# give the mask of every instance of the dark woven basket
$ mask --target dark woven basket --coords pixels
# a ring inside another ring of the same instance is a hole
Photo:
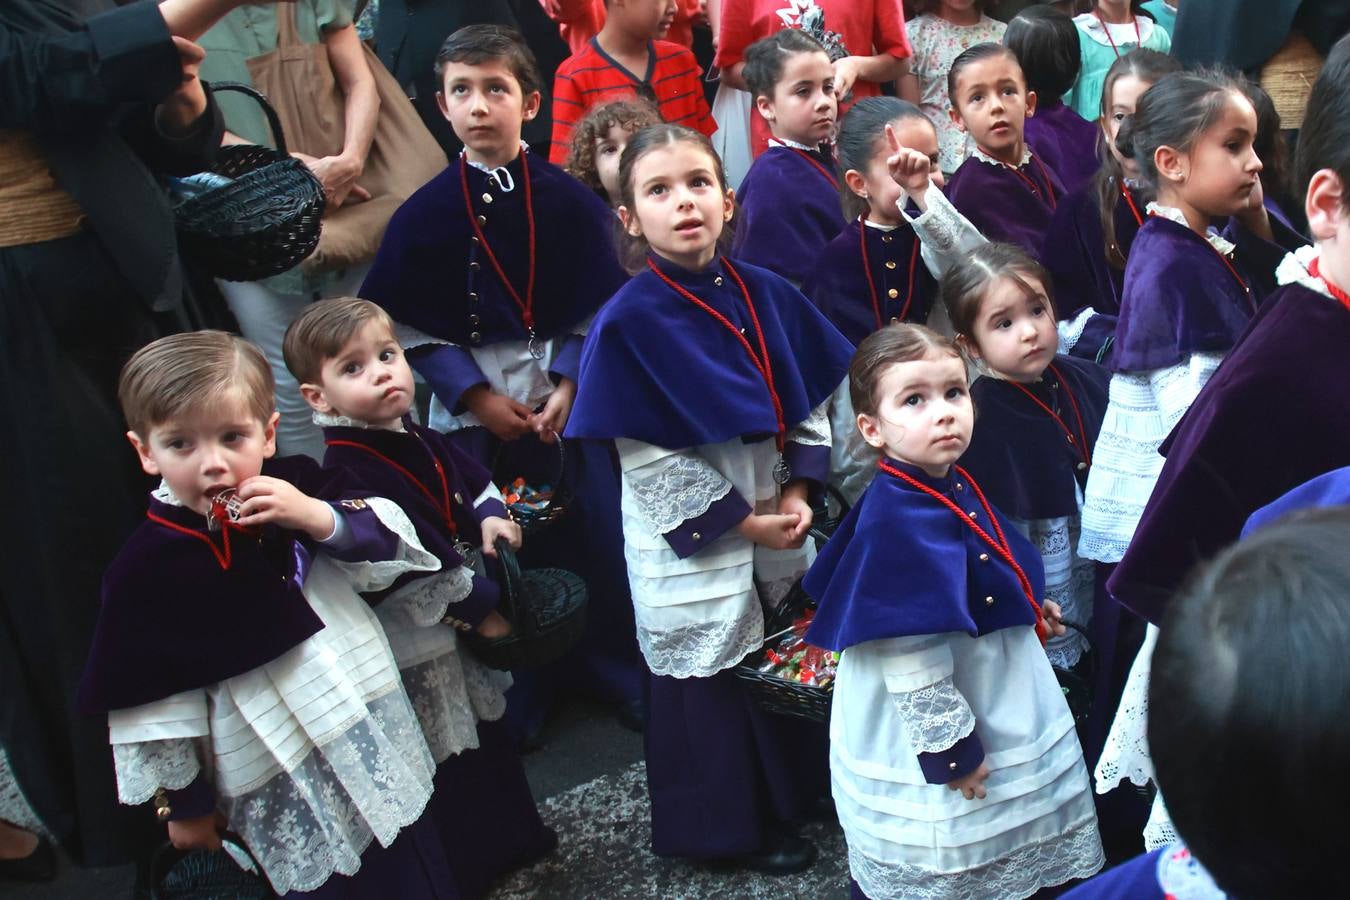
[[[501,638],[489,639],[470,631],[464,636],[470,649],[480,661],[491,668],[502,670],[524,670],[541,667],[562,657],[579,642],[584,631],[587,591],[584,581],[576,574],[562,569],[544,568],[522,572],[515,554],[504,539],[497,539],[496,548],[503,575],[500,612],[512,627],[512,634]]]
[[[226,851],[178,850],[169,842],[156,849],[150,864],[150,900],[268,900],[277,896],[252,854],[237,835],[228,832],[222,835],[222,841],[232,845],[248,857],[257,871],[248,872],[238,866]]]
[[[233,91],[255,98],[266,114],[277,148],[254,145],[227,145],[219,148],[211,171],[234,180],[229,184],[185,200],[174,208],[176,227],[182,252],[206,273],[230,281],[255,281],[289,270],[311,254],[318,244],[325,201],[322,184],[304,163],[288,155],[280,121],[263,94],[251,86],[234,83],[214,83],[212,92]]]
[[[770,645],[782,637],[784,633],[778,632],[767,639],[763,647],[748,656],[733,670],[737,678],[741,680],[757,705],[769,713],[802,718],[817,722],[827,723],[829,719],[833,693],[833,684],[823,687],[804,684],[757,671]]]
[[[501,442],[496,451],[491,468],[494,483],[500,486],[509,486],[517,477],[523,477],[529,484],[542,478],[553,486],[553,497],[543,508],[532,508],[519,504],[507,505],[512,519],[519,524],[527,538],[556,524],[566,516],[574,494],[567,463],[566,440],[556,435],[552,446],[557,447],[557,467],[551,479],[537,472],[522,472],[515,469],[515,463],[510,457],[510,448],[520,442]]]
[[[1065,627],[1081,634],[1088,643],[1088,649],[1084,654],[1078,666],[1073,669],[1066,669],[1059,667],[1052,667],[1076,725],[1081,726],[1086,722],[1091,712],[1092,704],[1093,685],[1095,681],[1096,658],[1090,636],[1084,627],[1075,623],[1064,621]]]

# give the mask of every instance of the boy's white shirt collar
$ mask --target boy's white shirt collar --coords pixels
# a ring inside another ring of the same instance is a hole
[[[1162,205],[1153,200],[1146,205],[1146,212],[1167,219],[1190,229],[1190,225],[1182,211],[1176,208]],[[1226,257],[1230,257],[1236,248],[1235,244],[1227,240],[1211,228],[1205,233],[1205,238],[1215,250]]]
[[[315,410],[312,414],[312,422],[321,427],[350,427],[371,430],[389,430],[401,433],[407,432],[400,419],[397,428],[389,429],[363,421],[344,416],[325,413]]]
[[[159,486],[154,489],[151,495],[157,500],[169,506],[184,507],[185,505],[174,493],[165,479],[161,479]]]
[[[1315,245],[1305,245],[1285,255],[1278,266],[1275,274],[1278,285],[1298,284],[1334,300],[1323,278],[1313,275],[1310,270],[1314,261],[1320,258],[1320,249]]]
[[[468,165],[497,179],[503,193],[511,193],[515,188],[515,182],[509,170],[504,166],[493,168],[468,158],[466,149],[461,148],[460,155]],[[520,140],[521,153],[529,152],[528,144],[524,140]]]
[[[864,225],[869,228],[884,232],[889,232],[894,230],[899,227],[899,224],[886,224],[871,222],[864,213],[862,220]]]
[[[973,145],[971,157],[987,164],[998,166],[1005,166],[1006,164],[984,152],[978,145]],[[1033,157],[1028,145],[1024,144],[1024,148],[1021,160],[1017,167],[1028,165]]]

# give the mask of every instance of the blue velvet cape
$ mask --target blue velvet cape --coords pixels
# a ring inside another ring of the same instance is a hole
[[[1350,340],[1350,313],[1336,301],[1300,285],[1286,285],[1269,298],[1254,322],[1163,445],[1166,463],[1129,547],[1107,586],[1119,601],[1157,624],[1169,601],[1192,567],[1235,540],[1249,515],[1291,489],[1350,460],[1350,393],[1343,389],[1342,363]]]
[[[1017,170],[1035,185],[1035,192],[1014,170],[1004,165],[995,165],[970,156],[957,170],[948,182],[945,192],[952,203],[988,240],[1017,244],[1034,257],[1038,257],[1055,208],[1066,192],[1060,179],[1044,160],[1034,158]]]
[[[802,291],[816,306],[855,346],[879,327],[863,263],[859,231],[867,235],[868,259],[884,326],[895,320],[925,324],[939,288],[917,252],[919,240],[912,226],[906,223],[890,231],[868,227],[856,219],[826,245],[802,285]],[[888,295],[893,290],[898,294],[893,298]]]
[[[1073,192],[1086,185],[1102,164],[1098,155],[1099,128],[1096,123],[1088,121],[1058,98],[1042,98],[1038,104],[1034,115],[1026,119],[1024,137],[1031,150],[1062,180],[1066,192]]]
[[[105,572],[99,618],[77,698],[81,711],[92,713],[137,706],[242,674],[279,657],[324,627],[301,591],[316,545],[307,535],[266,525],[259,537],[231,532],[232,564],[225,570],[202,541],[147,519],[136,529]],[[367,496],[346,473],[323,469],[306,456],[266,460],[262,474],[287,480],[309,496],[328,501]],[[151,497],[149,509],[159,517],[207,535],[205,517],[185,507],[167,505]],[[218,548],[223,544],[220,531],[208,535]]]
[[[1072,516],[1078,512],[1075,484],[1085,491],[1089,470],[1077,468],[1083,460],[1078,447],[1078,424],[1072,407],[1053,372],[1047,369],[1041,381],[1026,387],[1060,416],[1076,437],[1071,445],[1059,425],[1010,382],[992,377],[979,377],[973,384],[970,391],[978,419],[970,445],[959,462],[982,487],[991,503],[1006,514],[1025,520]],[[1089,455],[1093,452],[1107,405],[1109,372],[1094,363],[1060,355],[1053,362],[1078,405],[1087,434]]]
[[[738,340],[720,323],[674,291],[649,270],[641,271],[602,309],[589,330],[583,350],[578,392],[565,433],[569,437],[606,439],[624,437],[671,449],[777,434],[777,424],[766,383]],[[745,263],[732,262],[747,286],[762,326],[788,430],[798,424],[831,395],[846,376],[853,347],[792,285],[773,273]],[[650,258],[671,278],[741,327],[758,352],[753,327],[740,291],[718,257],[702,272],[690,272],[654,255]]]
[[[737,196],[738,208],[733,227],[732,258],[768,269],[798,284],[806,278],[822,248],[845,227],[839,190],[796,149],[785,147],[770,147],[755,160],[743,180]],[[820,151],[809,155],[833,175],[837,171],[834,160]]]
[[[528,338],[520,312],[477,241],[467,216],[458,160],[416,192],[394,213],[359,295],[382,305],[394,319],[432,336],[469,348]],[[538,337],[546,339],[565,334],[592,315],[626,279],[614,247],[617,225],[614,215],[595,194],[541,156],[531,153],[528,158],[536,225],[536,275],[533,313]],[[521,155],[506,166],[516,186],[509,194],[489,183],[489,176],[470,165],[467,175],[474,211],[487,221],[481,226],[491,248],[522,300],[527,296],[528,237]]]
[[[1272,524],[1297,511],[1308,509],[1350,505],[1350,466],[1345,466],[1320,475],[1284,494],[1274,501],[1260,508],[1249,517],[1241,532],[1241,537],[1245,538],[1253,532]]]
[[[1037,621],[1013,570],[966,524],[944,505],[893,475],[880,471],[817,557],[802,585],[819,607],[805,638],[811,643],[837,652],[870,640],[952,632],[978,636],[1003,628],[1035,625]],[[989,521],[968,483],[953,470],[946,478],[933,478],[914,466],[892,460],[893,465],[953,500],[962,510],[977,510],[976,522],[989,531]],[[1044,573],[1040,553],[994,508],[1014,557],[1032,583],[1038,604],[1044,596]]]

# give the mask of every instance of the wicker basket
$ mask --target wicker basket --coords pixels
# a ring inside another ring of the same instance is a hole
[[[464,635],[469,647],[478,659],[491,668],[502,670],[523,670],[540,667],[561,658],[578,643],[584,630],[587,593],[585,584],[579,576],[563,569],[549,568],[521,571],[516,555],[504,539],[498,539],[496,547],[503,575],[500,612],[512,627],[512,633],[502,638],[488,639],[472,631]]]
[[[567,463],[566,440],[555,434],[553,445],[557,450],[557,467],[551,482],[553,489],[552,499],[541,509],[518,504],[507,505],[512,519],[519,524],[527,538],[555,524],[566,516],[573,494]],[[529,483],[532,474],[515,471],[507,449],[518,442],[500,442],[491,467],[493,481],[498,485],[510,485],[517,477],[524,477]]]
[[[1093,688],[1096,669],[1096,658],[1089,634],[1084,627],[1075,623],[1064,621],[1065,627],[1081,634],[1088,643],[1088,649],[1084,654],[1076,670],[1053,667],[1054,673],[1068,705],[1076,725],[1081,727],[1087,720],[1091,712]]]
[[[154,852],[150,864],[150,900],[266,900],[277,897],[256,860],[238,835],[226,831],[221,840],[232,851],[178,850],[170,843],[163,844]],[[250,872],[237,865],[232,855],[247,859],[256,871]]]
[[[318,244],[326,199],[320,182],[303,162],[288,155],[279,119],[262,93],[247,85],[232,83],[213,83],[212,92],[235,91],[254,98],[264,109],[278,149],[255,145],[229,145],[218,148],[212,172],[233,179],[231,183],[187,199],[174,208],[178,236],[183,254],[211,276],[233,281],[254,281],[287,271],[309,256]]]
[[[823,723],[828,723],[833,693],[833,683],[823,687],[791,681],[771,674],[760,672],[758,668],[771,644],[784,636],[780,631],[768,638],[761,649],[749,655],[733,670],[737,678],[743,682],[758,707],[770,713],[801,718]]]

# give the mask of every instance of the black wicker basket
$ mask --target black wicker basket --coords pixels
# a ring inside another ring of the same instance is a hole
[[[262,93],[249,85],[233,83],[212,83],[212,92],[233,91],[255,98],[266,114],[277,148],[254,145],[228,145],[218,148],[212,172],[233,179],[231,183],[186,199],[175,207],[176,228],[182,252],[206,273],[230,281],[254,281],[288,271],[312,253],[318,244],[325,205],[323,185],[304,163],[288,155],[279,118]]]
[[[757,670],[770,646],[784,636],[784,631],[769,636],[762,648],[746,657],[734,670],[735,676],[743,682],[757,706],[770,713],[807,719],[815,722],[828,723],[833,693],[833,683],[823,687],[795,682]]]
[[[1083,626],[1067,621],[1062,621],[1066,628],[1078,632],[1088,642],[1088,647],[1078,665],[1073,670],[1055,666],[1053,670],[1076,725],[1081,727],[1087,720],[1091,712],[1095,677],[1096,658],[1090,636]]]
[[[268,900],[276,895],[253,855],[237,835],[227,832],[222,835],[223,843],[230,845],[252,862],[255,872],[249,872],[237,865],[233,857],[223,849],[219,851],[197,850],[178,850],[170,843],[163,844],[154,852],[150,865],[150,900]]]
[[[557,465],[550,482],[553,487],[552,497],[543,508],[530,507],[523,504],[508,504],[508,510],[513,521],[519,524],[527,538],[557,523],[566,516],[573,494],[567,462],[566,440],[556,434],[553,444],[547,445],[535,438],[522,438],[521,441],[535,440],[540,446],[554,446],[557,450]],[[513,459],[510,450],[522,445],[520,441],[500,443],[491,465],[493,481],[507,492],[511,483],[522,476],[527,483],[545,476],[537,472],[523,472],[519,470],[518,460]]]
[[[472,631],[464,635],[469,647],[478,659],[491,668],[502,670],[524,670],[540,667],[561,658],[579,641],[584,630],[587,593],[586,585],[579,576],[563,569],[543,568],[522,572],[515,554],[504,539],[497,539],[496,548],[503,575],[500,612],[512,627],[512,633],[502,638],[488,639]]]

